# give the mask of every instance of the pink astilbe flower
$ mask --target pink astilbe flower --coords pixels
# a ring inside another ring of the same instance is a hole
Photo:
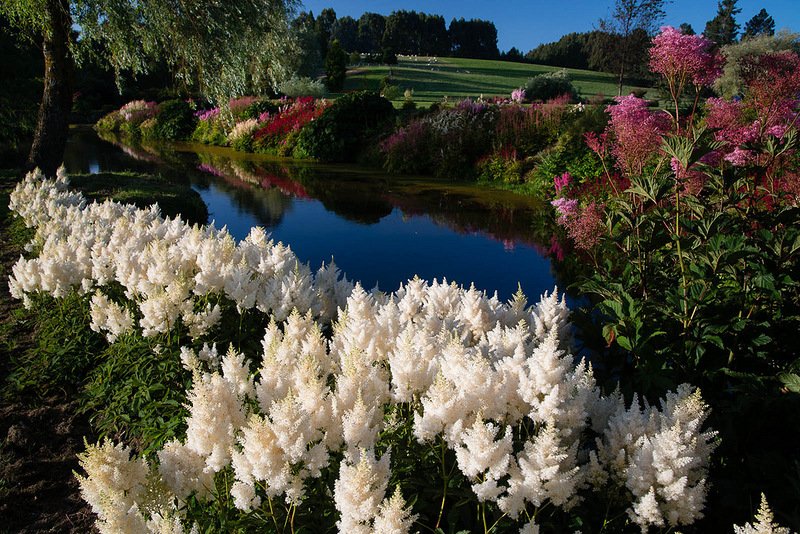
[[[616,142],[611,151],[617,159],[617,165],[627,176],[640,174],[651,157],[657,153],[662,141],[662,137],[669,129],[669,116],[663,112],[651,112],[647,107],[647,101],[632,95],[615,98],[616,103],[606,108],[611,116],[609,127],[615,138]]]
[[[221,110],[217,107],[206,110],[199,110],[194,114],[197,119],[201,121],[206,121],[211,120],[219,116]]]
[[[521,88],[520,88],[513,90],[511,94],[511,100],[516,103],[521,103],[524,101],[526,94],[525,89]]]
[[[579,207],[578,200],[574,199],[559,198],[551,201],[551,203],[559,214],[559,224],[563,224],[562,219],[566,222],[566,219],[577,215]]]
[[[653,45],[650,50],[650,69],[654,72],[660,74],[665,77],[670,85],[675,84],[675,89],[682,89],[688,81],[697,86],[710,86],[722,73],[722,58],[719,54],[712,51],[714,43],[701,35],[686,35],[671,26],[661,27],[661,33],[653,39]],[[675,94],[680,95],[680,91]]]
[[[554,176],[554,184],[556,195],[560,194],[563,188],[571,183],[572,177],[569,172],[566,172],[560,176]]]
[[[608,133],[606,132],[599,134],[592,132],[588,132],[583,136],[588,147],[600,157],[603,158],[608,154],[609,147],[608,138]]]

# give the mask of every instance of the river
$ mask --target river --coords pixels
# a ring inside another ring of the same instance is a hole
[[[529,197],[470,184],[438,180],[427,177],[398,177],[363,167],[316,164],[237,152],[231,149],[187,143],[127,144],[118,138],[100,138],[90,127],[73,127],[70,133],[64,160],[68,173],[92,173],[127,170],[161,174],[171,180],[188,182],[207,204],[211,218],[217,226],[225,225],[234,237],[241,240],[254,225],[266,226],[273,239],[290,245],[299,258],[315,269],[332,258],[351,280],[359,280],[367,289],[376,285],[383,290],[392,290],[416,275],[429,280],[436,278],[474,286],[507,300],[520,286],[531,301],[557,284],[564,288],[568,283],[555,270],[547,254],[551,247],[552,222],[549,206]]]

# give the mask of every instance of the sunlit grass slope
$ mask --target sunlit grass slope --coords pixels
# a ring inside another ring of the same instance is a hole
[[[421,103],[440,101],[445,95],[450,99],[484,96],[508,96],[513,89],[524,86],[528,79],[541,73],[562,70],[556,67],[499,61],[456,58],[437,58],[400,56],[397,65],[368,65],[351,67],[347,75],[344,90],[378,90],[382,79],[391,74],[394,84],[403,90],[412,88],[414,100]],[[615,96],[617,92],[615,76],[611,74],[585,70],[566,69],[581,97],[590,98],[596,95]],[[637,87],[624,86],[623,95],[633,89],[641,89]]]

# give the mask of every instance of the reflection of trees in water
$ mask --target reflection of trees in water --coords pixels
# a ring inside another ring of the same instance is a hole
[[[262,183],[263,177],[248,167],[247,163],[205,153],[197,153],[200,163],[197,167],[202,178],[198,179],[197,186],[208,188],[211,182],[229,196],[239,209],[255,216],[261,224],[267,227],[277,226],[292,206],[292,198],[280,189],[275,187],[263,188]]]
[[[178,152],[167,143],[129,145],[118,138],[102,136],[145,165],[145,172],[152,172],[154,164],[160,173],[185,180],[188,174],[195,185],[206,189],[212,184],[226,193],[240,210],[254,215],[264,226],[275,227],[292,207],[292,198],[317,200],[328,210],[347,220],[361,224],[375,224],[398,207],[407,216],[427,216],[436,224],[450,229],[460,234],[478,234],[503,243],[509,249],[521,243],[534,248],[540,255],[565,259],[554,262],[551,267],[559,280],[570,281],[587,265],[563,245],[549,205],[484,189],[383,177],[379,174],[322,169],[316,166],[250,159],[246,155],[214,149],[187,151],[185,146]],[[89,147],[88,152],[97,152],[97,147]]]
[[[284,168],[285,172],[294,180],[302,184],[310,196],[320,201],[326,209],[342,217],[347,220],[361,224],[375,224],[392,212],[393,208],[392,204],[383,198],[380,191],[374,184],[359,180],[342,179],[342,177],[307,167],[295,167]]]

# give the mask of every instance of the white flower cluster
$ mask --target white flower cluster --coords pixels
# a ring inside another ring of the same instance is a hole
[[[293,312],[281,327],[274,319],[265,331],[261,368],[251,374],[246,357],[230,350],[220,363],[213,347],[198,355],[185,348],[183,361],[194,371],[194,386],[188,396],[190,413],[185,441],[172,441],[158,455],[160,476],[179,503],[193,493],[200,499],[213,499],[213,474],[231,465],[236,479],[230,491],[236,506],[245,511],[261,506],[262,498],[282,496],[290,505],[302,503],[309,478],[319,477],[337,451],[345,454],[332,492],[341,532],[370,532],[390,523],[389,532],[406,532],[414,519],[399,493],[387,496],[392,453],[376,456],[376,446],[394,405],[413,407],[413,431],[421,443],[440,439],[456,453],[458,467],[469,480],[479,501],[494,501],[513,518],[520,517],[528,504],[538,507],[548,503],[569,510],[586,491],[614,486],[630,493],[630,515],[640,526],[689,524],[700,517],[705,494],[705,477],[713,433],[700,429],[708,411],[696,390],[684,385],[662,402],[662,408],[625,406],[620,395],[602,396],[584,362],[575,365],[569,352],[567,305],[555,295],[545,295],[536,306],[527,307],[522,294],[506,305],[471,288],[414,279],[392,294],[369,293],[356,285],[327,342],[312,314]]]
[[[259,124],[258,119],[247,119],[247,120],[236,123],[233,127],[228,135],[228,142],[233,143],[250,135],[258,128]]]
[[[773,514],[769,506],[765,496],[762,492],[760,506],[755,516],[755,524],[747,523],[743,526],[733,525],[734,534],[792,534],[789,528],[779,526],[774,520]]]
[[[127,450],[107,444],[90,448],[82,457],[81,489],[106,531],[146,531],[147,521],[171,529],[191,494],[203,503],[218,498],[214,474],[227,469],[236,477],[229,491],[237,508],[246,511],[261,506],[261,499],[281,496],[292,506],[304,501],[307,479],[319,477],[334,458],[342,457],[335,486],[327,489],[337,507],[341,532],[406,532],[415,520],[398,489],[388,497],[393,443],[380,442],[390,425],[409,424],[419,442],[449,447],[479,501],[493,501],[512,518],[526,517],[528,505],[571,508],[590,490],[624,492],[630,499],[629,516],[642,527],[689,524],[701,516],[706,492],[706,474],[714,433],[702,430],[708,411],[697,390],[685,385],[663,399],[660,409],[635,402],[627,408],[620,394],[602,395],[589,366],[573,359],[567,305],[554,291],[530,307],[521,291],[507,304],[472,287],[415,278],[392,293],[368,292],[341,279],[332,265],[313,276],[286,246],[272,244],[258,228],[237,245],[226,231],[160,218],[156,207],[145,211],[111,202],[87,205],[80,196],[64,191],[64,181],[34,183],[30,175],[13,193],[12,206],[37,232],[38,258],[17,262],[10,285],[15,297],[42,290],[59,297],[72,288],[92,293],[92,325],[114,337],[132,328],[135,316],[144,335],[171,330],[179,320],[202,333],[218,320],[221,310],[208,304],[208,295],[221,294],[242,310],[256,307],[272,318],[264,333],[261,358],[230,350],[220,359],[215,346],[182,350],[182,361],[193,373],[186,438],[168,443],[158,454],[158,466],[131,459]],[[124,306],[112,301],[105,289],[112,285],[128,299]],[[154,506],[151,487],[160,487],[171,495]],[[323,323],[338,315],[329,339],[323,336]]]
[[[180,320],[193,338],[206,334],[221,318],[221,308],[209,301],[215,296],[224,297],[234,303],[239,311],[256,308],[283,321],[293,309],[311,312],[323,321],[331,321],[351,290],[353,285],[342,279],[334,263],[322,267],[314,276],[307,265],[300,263],[289,247],[271,242],[262,228],[254,228],[244,241],[237,243],[224,228],[191,226],[179,219],[163,219],[155,205],[147,210],[113,202],[87,203],[81,194],[66,191],[67,180],[61,170],[56,181],[44,180],[39,173],[30,173],[12,194],[10,207],[22,217],[28,226],[37,230],[33,246],[38,249],[38,256],[31,259],[20,258],[13,268],[9,283],[12,296],[24,299],[32,292],[41,291],[61,298],[73,289],[95,293],[91,303],[92,329],[105,332],[110,341],[137,325],[145,336],[168,332]],[[109,287],[119,284],[127,304],[115,301]]]

